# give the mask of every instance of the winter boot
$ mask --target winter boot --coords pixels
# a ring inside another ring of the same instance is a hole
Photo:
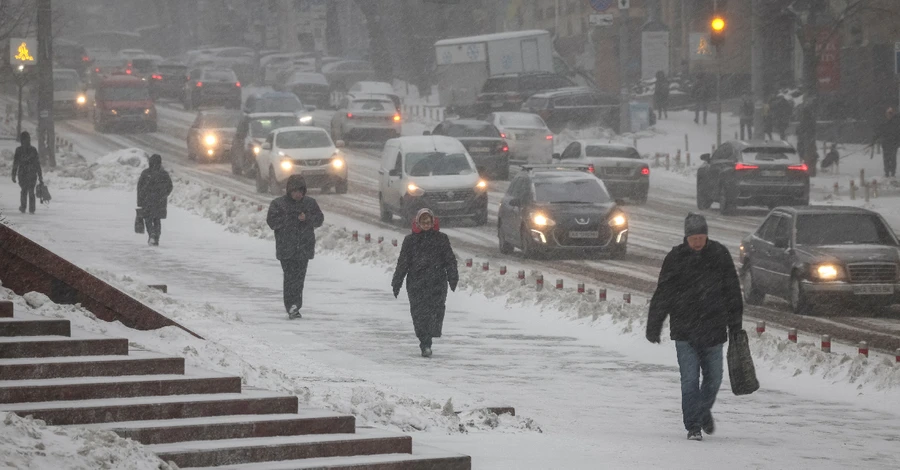
[[[432,356],[432,352],[431,348],[427,348],[427,347],[422,350],[422,357],[429,358]]]
[[[19,210],[23,215],[26,211],[26,207],[23,206],[19,208]]]
[[[296,305],[292,305],[288,313],[290,319],[302,318],[301,313],[300,315],[299,307]]]
[[[701,432],[698,428],[697,430],[693,430],[689,431],[687,435],[687,439],[690,440],[702,441],[702,434]]]
[[[711,413],[708,413],[701,426],[703,432],[709,435],[713,435],[715,432],[715,422],[713,417]]]

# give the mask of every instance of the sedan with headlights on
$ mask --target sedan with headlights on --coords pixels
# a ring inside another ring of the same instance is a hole
[[[308,187],[321,187],[323,192],[333,187],[338,194],[345,194],[348,189],[348,170],[345,158],[338,148],[343,146],[342,140],[334,144],[326,130],[316,127],[296,126],[281,128],[270,133],[263,144],[257,159],[258,168],[256,182],[258,192],[270,191],[273,195],[281,195],[288,178],[292,175],[302,175],[307,183]]]
[[[498,240],[501,253],[510,254],[517,246],[527,258],[553,251],[596,252],[617,256],[624,255],[627,249],[628,217],[612,199],[601,180],[590,174],[586,165],[561,165],[523,165],[524,170],[511,183],[501,202],[498,213]]]
[[[234,111],[213,110],[199,112],[194,122],[188,131],[187,140],[188,158],[192,160],[198,160],[202,162],[212,162],[231,158],[231,150],[236,129],[241,119],[241,113]]]
[[[891,228],[878,213],[861,208],[836,206],[776,207],[756,231],[744,239],[740,247],[740,273],[745,302],[752,305],[762,304],[767,294],[788,300],[795,314],[808,314],[842,305],[854,305],[868,307],[900,303],[900,281],[898,271],[900,243]]]

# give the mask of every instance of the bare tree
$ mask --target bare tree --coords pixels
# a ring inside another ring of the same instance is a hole
[[[388,43],[384,31],[382,20],[379,14],[382,9],[379,1],[369,0],[356,0],[357,5],[365,16],[367,29],[369,34],[370,42],[370,60],[378,78],[389,82],[393,76],[393,68]]]
[[[21,28],[30,25],[34,20],[36,13],[36,5],[33,0],[0,0],[0,41],[6,40],[17,34],[22,34]]]

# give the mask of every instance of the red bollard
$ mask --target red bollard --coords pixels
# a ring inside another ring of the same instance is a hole
[[[392,246],[396,246],[395,247],[399,244],[398,243],[397,239],[392,239]]]
[[[556,282],[556,289],[563,289],[563,279],[557,279]]]
[[[788,332],[788,340],[794,343],[797,343],[797,329],[795,328],[791,328]]]
[[[822,335],[821,338],[821,351],[826,352],[830,353],[831,351],[831,339],[830,335]]]
[[[465,261],[465,266],[471,268],[473,265],[473,261],[471,258],[467,258]]]
[[[482,271],[489,271],[489,262],[483,262],[482,265]]]
[[[858,353],[866,357],[870,356],[869,355],[869,350],[866,341],[861,341],[858,346]]]
[[[895,361],[898,363],[900,363],[900,348],[898,348],[895,352]]]
[[[384,240],[384,238],[383,236],[379,236],[377,240],[378,244],[382,244]]]
[[[598,289],[598,300],[602,302],[608,301],[607,300],[607,289],[603,288],[599,288],[601,289]]]
[[[518,279],[520,280],[524,280],[525,278],[525,271],[523,270],[519,270],[517,274]]]
[[[507,267],[504,265],[500,267],[500,275],[505,275],[507,272]]]
[[[262,205],[258,205],[258,212],[261,212],[263,208],[263,206]]]
[[[232,202],[235,202],[236,200],[236,196],[232,196]]]
[[[629,304],[631,303],[631,295],[630,293],[627,293],[623,294],[623,299],[624,303]]]
[[[364,240],[366,243],[370,243],[371,241],[371,236],[369,233],[365,233],[364,236]]]
[[[577,291],[579,294],[583,294],[585,291],[585,287],[584,283],[578,283],[577,286]]]
[[[756,331],[757,335],[760,335],[764,333],[766,328],[765,321],[758,321],[756,327]]]
[[[353,230],[351,236],[352,241],[356,242],[357,240],[358,242],[358,232],[355,230]]]
[[[543,275],[538,275],[536,278],[536,289],[539,291],[543,289]]]

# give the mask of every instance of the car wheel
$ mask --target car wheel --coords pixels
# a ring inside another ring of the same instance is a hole
[[[811,310],[811,306],[803,289],[799,279],[796,275],[791,277],[790,292],[790,303],[793,313],[800,315],[805,315],[809,314]]]
[[[742,270],[740,279],[743,292],[744,301],[749,305],[763,305],[765,298],[765,293],[756,288],[753,281],[752,270],[750,265],[746,264]]]
[[[256,185],[256,189],[258,193],[266,193],[268,190],[268,184],[262,175],[261,169],[257,165],[256,170],[256,179],[255,177]]]
[[[697,205],[698,209],[702,210],[706,210],[710,208],[712,204],[712,199],[708,195],[703,192],[699,183],[697,185],[697,197],[696,195]]]
[[[385,206],[382,195],[379,193],[379,201],[380,221],[387,223],[391,223],[393,219],[393,214]]]
[[[719,208],[722,215],[728,216],[733,214],[735,210],[734,203],[728,195],[726,188],[722,187],[719,192]]]
[[[268,185],[268,189],[271,195],[278,196],[282,195],[280,189],[280,185],[278,182],[273,168],[269,168]]]
[[[335,193],[338,194],[345,194],[348,192],[348,188],[349,184],[347,180],[341,180],[336,183],[334,187],[335,189]]]
[[[501,229],[501,224],[498,219],[498,228],[497,233],[500,253],[507,255],[513,253],[515,247],[510,243],[506,241]]]

